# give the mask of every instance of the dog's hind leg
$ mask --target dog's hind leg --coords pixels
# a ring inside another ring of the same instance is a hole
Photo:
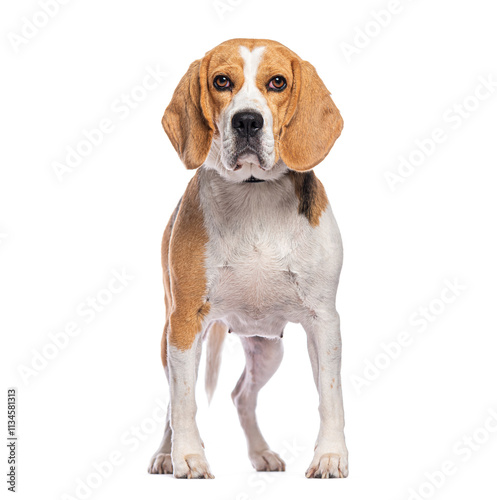
[[[259,471],[285,471],[285,463],[275,452],[271,451],[259,428],[255,414],[258,393],[276,371],[280,364],[283,356],[283,347],[281,338],[267,338],[255,336],[253,337],[240,337],[245,352],[246,366],[232,394],[232,398],[238,412],[239,419],[247,440],[249,457],[254,468]]]
[[[152,474],[172,474],[173,472],[171,454],[171,439],[172,433],[170,423],[170,404],[168,406],[165,429],[163,437],[159,447],[152,458],[149,465],[148,472]]]
[[[168,406],[164,434],[159,447],[152,457],[147,471],[152,474],[172,474],[173,472],[171,453],[172,444],[171,440],[172,436],[172,432],[170,424],[170,403]],[[169,379],[167,364],[167,324],[163,334],[161,351],[164,368],[167,379]]]

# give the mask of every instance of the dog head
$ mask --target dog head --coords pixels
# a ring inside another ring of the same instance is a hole
[[[221,44],[191,65],[177,87],[162,120],[165,131],[186,167],[193,170],[204,164],[219,171],[221,175],[235,182],[241,182],[251,177],[264,180],[276,179],[289,168],[298,171],[310,170],[325,158],[342,130],[343,120],[328,91],[313,66],[279,43],[270,40],[234,39]]]

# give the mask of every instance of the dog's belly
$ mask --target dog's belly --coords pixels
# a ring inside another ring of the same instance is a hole
[[[291,270],[291,263],[255,246],[251,251],[241,252],[235,261],[226,263],[210,272],[212,285],[209,290],[209,300],[211,307],[211,316],[217,319],[223,319],[233,332],[244,335],[280,336],[284,327],[287,322],[298,322],[302,304],[295,281],[295,274]]]

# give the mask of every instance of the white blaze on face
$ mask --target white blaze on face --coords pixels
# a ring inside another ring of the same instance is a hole
[[[217,163],[216,168],[221,167],[223,175],[237,181],[245,179],[252,175],[259,178],[268,179],[278,177],[282,172],[269,172],[274,165],[274,156],[273,117],[265,98],[257,86],[256,80],[258,70],[266,47],[257,47],[250,51],[247,47],[241,46],[239,50],[244,63],[243,69],[244,73],[244,83],[220,117],[219,128],[221,135],[220,145],[214,148],[220,155],[222,166]],[[259,161],[256,154],[245,154],[239,157],[237,163],[243,167],[234,172],[230,161],[236,153],[235,147],[236,133],[232,127],[232,119],[235,114],[242,111],[253,111],[258,112],[262,115],[264,122],[260,137],[259,157],[267,170],[263,171],[259,165]]]
[[[244,62],[244,84],[233,100],[234,113],[246,109],[259,111],[262,114],[264,121],[262,132],[262,145],[274,146],[273,129],[273,117],[265,98],[257,87],[256,80],[259,67],[265,48],[266,47],[256,47],[252,52],[244,46],[240,46],[240,54]]]
[[[256,85],[257,74],[260,63],[265,47],[257,47],[251,52],[245,46],[240,46],[240,54],[244,62],[244,84],[231,103],[234,113],[244,110],[256,110],[260,112],[264,119],[264,123],[263,132],[264,134],[269,130],[272,136],[272,115],[267,104],[266,100]]]

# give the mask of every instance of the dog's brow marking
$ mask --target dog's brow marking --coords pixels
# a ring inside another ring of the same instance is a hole
[[[244,73],[245,81],[244,86],[251,87],[253,84],[255,88],[255,82],[258,69],[260,63],[265,49],[263,46],[254,48],[252,52],[246,46],[240,46],[239,52],[244,62]]]

